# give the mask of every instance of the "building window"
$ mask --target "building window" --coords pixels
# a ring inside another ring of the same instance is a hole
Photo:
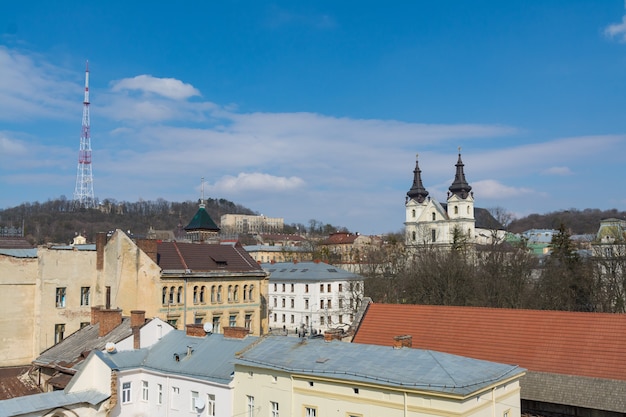
[[[81,296],[80,305],[83,306],[89,306],[90,302],[90,287],[81,287]]]
[[[66,324],[55,324],[55,335],[54,344],[58,343],[64,339],[65,325]]]
[[[328,299],[330,300],[327,300],[327,308],[330,309],[332,308],[331,303],[332,305],[332,300]]]
[[[431,241],[434,242],[435,242],[436,238],[436,231],[437,230],[433,229],[431,231]]]
[[[324,284],[320,284],[320,292],[323,293],[324,291]]]
[[[148,381],[142,380],[142,401],[148,401],[149,397],[149,388]]]
[[[432,216],[432,221],[435,221],[436,219],[436,215],[433,211]]]
[[[278,284],[274,283],[274,292],[277,292],[277,285]]]
[[[254,397],[252,396],[247,396],[247,417],[254,417]]]
[[[415,241],[416,239],[416,233],[414,230],[412,233],[412,240]]]
[[[291,298],[290,303],[292,309],[295,308],[295,301],[296,300],[292,299]]]
[[[216,299],[216,288],[214,284],[212,287],[211,285],[211,290],[210,299],[211,303],[215,303]]]
[[[175,287],[172,286],[170,289],[169,298],[169,303],[170,305],[174,304],[174,301]]]
[[[343,317],[340,313],[340,315],[338,315],[338,320],[340,324],[343,324]]]
[[[271,417],[279,417],[279,404],[276,402],[271,401],[270,403],[271,405]]]
[[[320,316],[320,325],[324,326],[323,325],[325,324],[325,320],[324,316]]]
[[[131,402],[131,382],[124,382],[122,386],[122,404],[126,404]]]
[[[222,286],[220,285],[218,286],[217,295],[217,302],[220,303],[222,302]]]
[[[212,319],[213,329],[213,333],[218,334],[220,333],[220,326],[221,316],[217,315],[215,317],[214,315]]]
[[[172,387],[172,395],[170,401],[170,407],[173,409],[178,410],[179,402],[180,387]]]
[[[294,292],[295,286],[293,283],[289,285],[291,285],[291,292]]]
[[[286,318],[285,314],[282,314],[282,322],[285,323],[285,316]]]
[[[165,305],[167,304],[167,287],[163,287],[162,292],[162,304]]]
[[[227,300],[229,303],[233,301],[233,286],[231,285],[228,286]]]
[[[308,293],[309,291],[309,285],[307,284],[305,284],[305,293]]]
[[[303,300],[305,301],[305,309],[308,310],[309,308],[309,300],[307,299]]]
[[[162,384],[157,384],[157,405],[162,405],[163,401],[163,388]]]
[[[275,312],[273,315],[273,321],[276,322],[277,322],[277,315]]]
[[[293,314],[290,316],[290,320],[291,324],[294,324],[295,322],[295,318]]]
[[[231,314],[229,317],[229,325],[230,327],[234,327],[236,326],[236,322],[237,316],[236,314]]]
[[[324,300],[320,300],[320,309],[324,309]]]
[[[247,296],[247,290],[248,286],[246,285],[244,285],[243,288],[243,300],[244,302],[247,301],[248,297]]]
[[[81,329],[91,324],[89,323],[91,322],[81,322],[80,325],[80,329]]]
[[[327,292],[329,292],[330,294],[331,290],[331,284],[327,284]]]
[[[205,297],[206,287],[204,286],[202,286],[200,290],[200,303],[204,303],[203,304],[207,301],[205,301]]]
[[[210,416],[215,416],[215,409],[216,409],[215,405],[216,399],[214,394],[208,394],[207,409],[207,415]]]
[[[282,307],[285,308],[286,306],[286,299],[284,298],[282,298]]]
[[[415,218],[416,216],[416,212],[414,208],[412,211],[412,217]]]
[[[237,285],[235,285],[234,290],[234,301],[237,302],[239,301],[239,286]]]
[[[338,308],[341,309],[343,308],[343,300],[341,297],[338,301]]]
[[[198,407],[199,393],[196,391],[191,391],[191,411],[195,412],[199,412],[201,409],[202,408]]]
[[[199,290],[198,286],[194,286],[193,289],[193,303],[196,304],[197,304],[199,300],[198,297],[198,290]]]
[[[317,415],[316,410],[317,412],[317,409],[313,407],[305,407],[305,417],[316,417]]]
[[[338,291],[341,292],[343,291],[342,283],[339,283],[338,286]]]
[[[177,328],[177,324],[178,320],[175,318],[169,318],[171,319],[167,319],[167,323],[171,325],[172,327]]]
[[[57,287],[56,290],[56,307],[59,308],[64,308],[66,304],[66,288],[64,287]]]
[[[273,299],[273,303],[274,307],[277,307],[277,299],[275,296]]]
[[[249,287],[248,294],[248,299],[251,303],[254,299],[254,296],[253,298],[254,293],[253,291],[254,289],[254,285],[250,285]]]
[[[244,327],[249,330],[251,329],[252,314],[245,314],[245,316]]]

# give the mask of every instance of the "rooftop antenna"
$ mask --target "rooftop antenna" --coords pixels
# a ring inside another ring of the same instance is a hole
[[[74,206],[77,208],[96,208],[96,203],[94,197],[92,167],[92,153],[90,140],[89,91],[89,72],[88,61],[86,61],[85,84],[83,107],[82,128],[81,132],[77,172],[76,183],[74,194]]]

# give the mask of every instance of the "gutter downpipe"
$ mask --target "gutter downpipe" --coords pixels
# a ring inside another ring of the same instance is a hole
[[[407,417],[408,415],[408,399],[407,397],[408,395],[406,391],[404,391],[404,416]]]

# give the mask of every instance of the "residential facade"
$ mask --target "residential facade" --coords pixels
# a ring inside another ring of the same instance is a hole
[[[321,262],[287,262],[285,263],[268,263],[262,264],[263,269],[269,273],[269,325],[272,330],[286,330],[292,333],[303,331],[314,333],[320,333],[329,329],[338,328],[348,329],[354,320],[357,311],[363,297],[363,277],[334,266]]]
[[[332,415],[351,417],[379,416],[394,417],[421,416],[520,417],[519,379],[525,371],[516,366],[491,363],[442,353],[415,349],[362,345],[330,340],[273,336],[267,338],[236,357],[234,379],[234,415],[247,416],[292,416],[315,417]]]
[[[244,248],[254,260],[261,263],[270,262],[290,262],[297,261],[299,262],[312,260],[312,254],[311,250],[305,247],[299,246],[267,245],[246,245]]]

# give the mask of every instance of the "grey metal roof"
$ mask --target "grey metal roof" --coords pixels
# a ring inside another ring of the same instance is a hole
[[[54,245],[50,247],[50,249],[57,250],[69,250],[90,251],[96,251],[96,245],[95,243],[93,244],[84,244],[70,245],[72,244],[66,245]]]
[[[384,386],[397,387],[466,396],[500,381],[523,374],[524,370],[516,366],[484,361],[433,351],[407,348],[401,349],[374,345],[356,344],[337,341],[327,342],[321,339],[303,339],[275,336],[268,337],[238,357],[236,364],[286,371],[297,374],[328,378],[335,378],[348,381],[379,384]]]
[[[228,384],[234,371],[234,364],[235,354],[256,341],[259,337],[249,336],[243,339],[226,338],[221,334],[211,334],[204,337],[197,337],[187,336],[185,331],[175,330],[165,335],[161,340],[151,347],[132,351],[123,351],[115,353],[104,353],[103,355],[112,361],[119,370],[139,368],[174,374],[183,375],[223,384]],[[192,348],[192,354],[187,356],[188,346]],[[180,359],[176,360],[175,355]]]
[[[300,281],[314,281],[318,282],[323,281],[354,280],[363,280],[364,278],[358,275],[335,266],[321,262],[300,262],[296,263],[290,262],[282,263],[264,263],[260,265],[265,271],[270,273],[269,282],[282,281],[287,281],[291,282]]]
[[[37,258],[37,248],[25,249],[12,249],[0,248],[0,255],[4,255],[19,258]]]
[[[0,417],[16,416],[49,410],[61,407],[66,407],[73,404],[88,403],[86,404],[96,405],[107,399],[111,395],[91,390],[73,393],[67,393],[63,391],[55,391],[10,399],[8,400],[0,401]]]
[[[36,365],[47,366],[52,366],[59,365],[64,367],[77,369],[75,365],[85,359],[82,356],[83,352],[94,350],[103,350],[108,342],[116,343],[132,335],[132,331],[130,325],[130,318],[124,316],[121,323],[107,334],[99,338],[99,330],[100,324],[90,325],[86,326],[71,334],[62,341],[42,352],[43,353],[32,362]]]

